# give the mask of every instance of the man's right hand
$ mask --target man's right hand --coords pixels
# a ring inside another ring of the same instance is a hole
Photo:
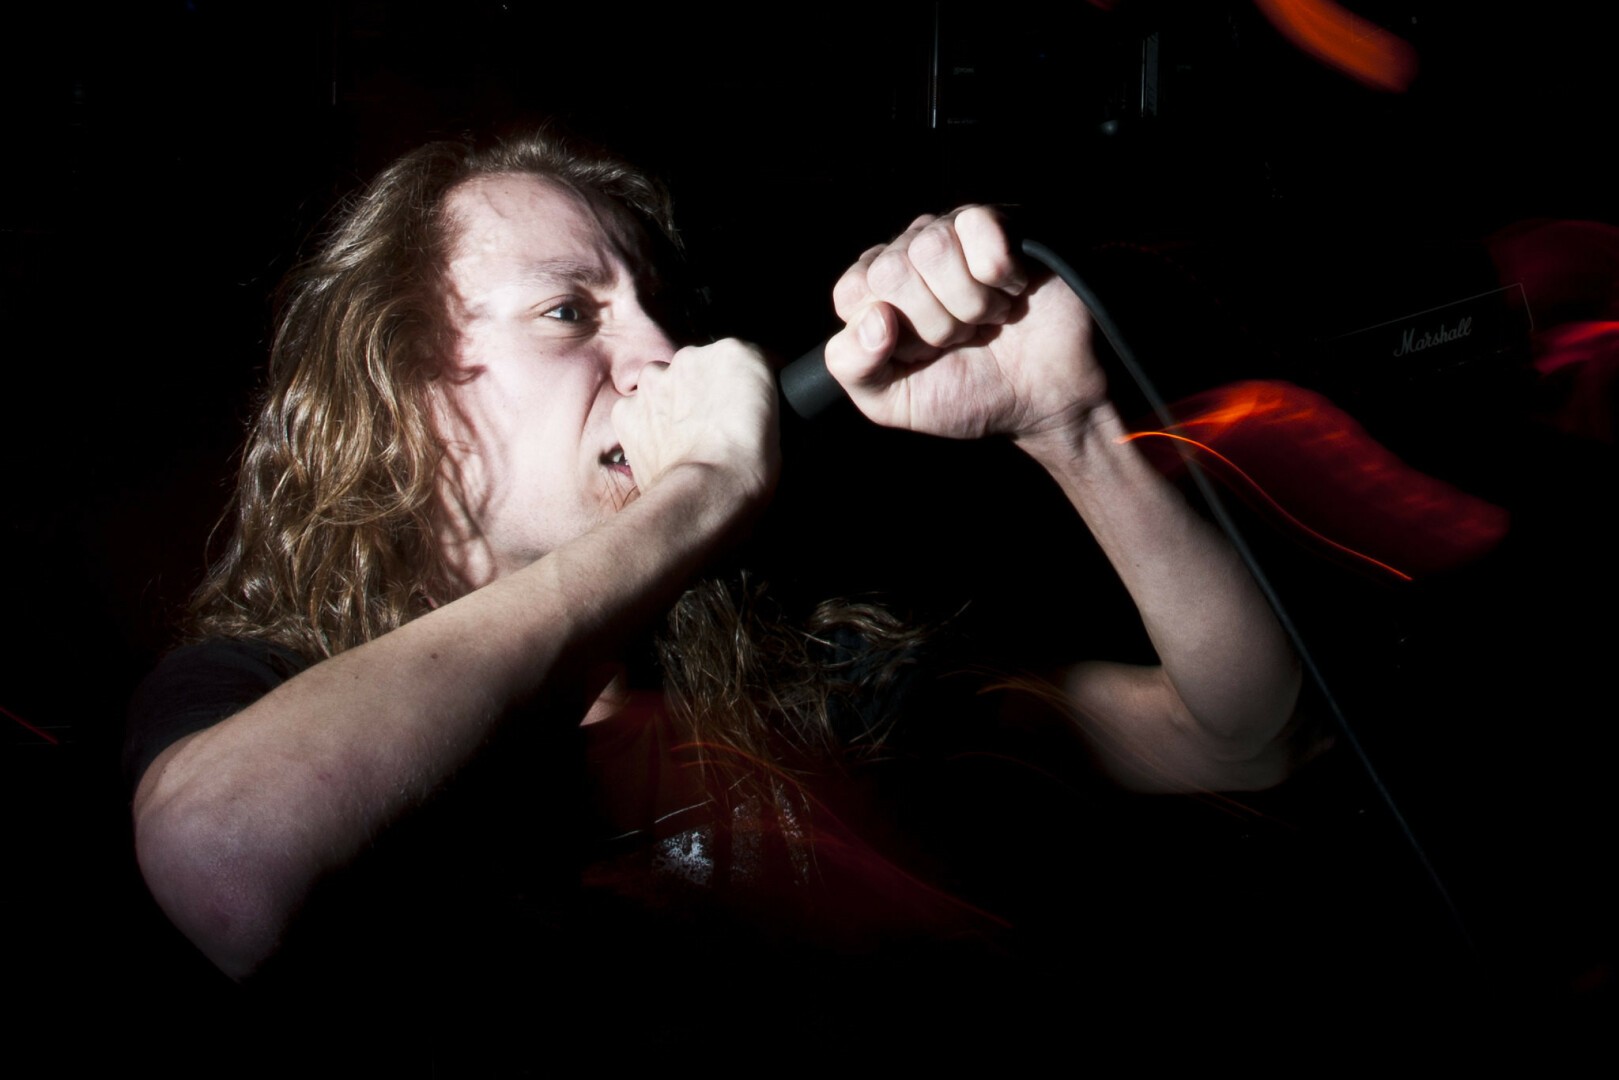
[[[636,392],[618,402],[611,416],[639,492],[650,493],[673,470],[683,465],[694,465],[713,470],[715,482],[729,486],[745,502],[764,501],[773,490],[780,470],[776,383],[759,349],[737,339],[726,339],[710,345],[680,349],[669,363],[651,363],[641,370]]]

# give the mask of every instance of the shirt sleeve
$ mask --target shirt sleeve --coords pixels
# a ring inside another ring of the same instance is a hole
[[[123,769],[129,792],[133,792],[147,767],[167,747],[190,733],[205,729],[248,706],[308,666],[310,662],[284,648],[261,641],[216,639],[181,647],[168,654],[136,690],[128,711],[123,756]]]

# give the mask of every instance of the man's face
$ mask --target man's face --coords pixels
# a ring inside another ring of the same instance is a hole
[[[449,307],[458,341],[451,375],[436,382],[438,423],[450,449],[445,488],[452,505],[452,534],[444,539],[451,563],[473,588],[520,569],[613,514],[636,494],[629,470],[614,459],[619,443],[609,420],[613,404],[634,390],[645,363],[671,360],[675,347],[643,307],[638,269],[644,262],[644,238],[623,212],[600,200],[530,175],[503,175],[472,180],[450,193],[447,205],[460,231],[447,272]]]

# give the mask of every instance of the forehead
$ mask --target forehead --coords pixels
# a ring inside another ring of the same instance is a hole
[[[452,190],[446,201],[455,237],[450,256],[450,273],[459,278],[490,273],[560,271],[565,277],[611,270],[615,260],[638,271],[647,259],[647,244],[643,232],[626,210],[607,198],[531,174],[500,174],[471,179]]]

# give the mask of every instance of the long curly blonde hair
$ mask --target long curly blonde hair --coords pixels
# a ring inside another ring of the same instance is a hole
[[[385,634],[454,595],[455,587],[440,547],[440,468],[446,448],[433,425],[427,390],[454,351],[442,284],[456,225],[446,210],[447,195],[470,178],[511,173],[532,174],[604,196],[629,210],[652,233],[676,241],[667,195],[661,186],[617,158],[541,132],[484,146],[470,141],[432,143],[399,159],[341,211],[317,252],[290,274],[272,347],[268,381],[246,444],[232,509],[234,524],[228,544],[191,601],[189,637],[230,636],[270,640],[312,659],[328,657]]]

